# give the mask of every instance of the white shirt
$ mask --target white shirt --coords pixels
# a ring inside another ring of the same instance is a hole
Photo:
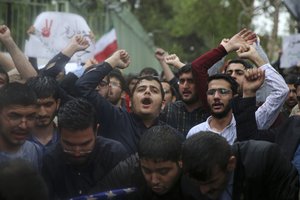
[[[262,130],[264,129],[268,129],[273,124],[281,110],[289,91],[289,89],[282,76],[268,63],[260,67],[260,69],[265,70],[265,81],[264,83],[270,92],[269,96],[267,97],[265,102],[259,107],[255,113],[256,121],[258,129]]]
[[[208,118],[206,121],[195,126],[190,129],[187,135],[187,138],[202,131],[210,131],[219,134],[225,138],[228,142],[229,144],[233,144],[237,136],[236,135],[236,122],[234,116],[235,115],[232,115],[232,119],[229,125],[224,128],[221,132],[217,132],[217,131],[211,128],[210,124],[209,124],[212,118],[212,116],[208,117]]]

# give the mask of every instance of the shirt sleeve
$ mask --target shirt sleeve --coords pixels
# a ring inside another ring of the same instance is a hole
[[[207,83],[208,79],[208,69],[214,65],[217,62],[227,55],[227,53],[225,49],[222,45],[219,45],[218,47],[207,52],[196,59],[192,62],[192,66],[193,72],[195,75],[197,79],[197,83],[199,91],[199,97],[201,101],[203,104],[204,108],[208,110],[208,106],[206,94],[207,89],[208,85]]]
[[[265,102],[259,107],[255,113],[256,120],[258,129],[262,130],[264,129],[268,129],[273,123],[276,119],[278,115],[280,112],[281,108],[284,103],[289,91],[289,90],[282,76],[268,63],[260,67],[261,69],[265,70],[265,83],[270,90],[270,95],[267,97]]]

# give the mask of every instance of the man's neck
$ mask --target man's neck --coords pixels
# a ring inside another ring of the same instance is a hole
[[[232,111],[230,111],[225,117],[221,118],[217,118],[213,116],[212,116],[210,121],[209,124],[212,129],[218,132],[220,132],[224,130],[230,123],[232,119]]]
[[[184,103],[185,107],[188,112],[192,112],[196,109],[197,109],[202,106],[201,101],[197,101],[195,102],[190,104]]]
[[[54,129],[54,124],[53,122],[51,123],[47,126],[43,127],[37,127],[33,128],[32,133],[32,135],[36,137],[41,144],[45,145],[52,139],[55,127]]]
[[[157,117],[152,117],[154,116],[150,117],[146,117],[142,118],[143,124],[146,125],[144,126],[148,128],[154,125],[154,124],[157,119]]]

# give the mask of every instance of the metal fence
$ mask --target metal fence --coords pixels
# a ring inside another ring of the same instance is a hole
[[[18,46],[24,50],[25,40],[28,36],[26,32],[27,32],[28,28],[33,24],[34,20],[41,12],[46,11],[66,11],[68,3],[67,1],[62,1],[40,0],[0,0],[0,24],[6,24],[10,28],[12,35]],[[4,50],[0,44],[0,50]]]

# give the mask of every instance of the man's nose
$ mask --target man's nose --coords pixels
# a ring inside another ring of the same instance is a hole
[[[159,178],[157,174],[155,173],[154,172],[151,176],[151,182],[154,186],[155,185],[159,183]]]

